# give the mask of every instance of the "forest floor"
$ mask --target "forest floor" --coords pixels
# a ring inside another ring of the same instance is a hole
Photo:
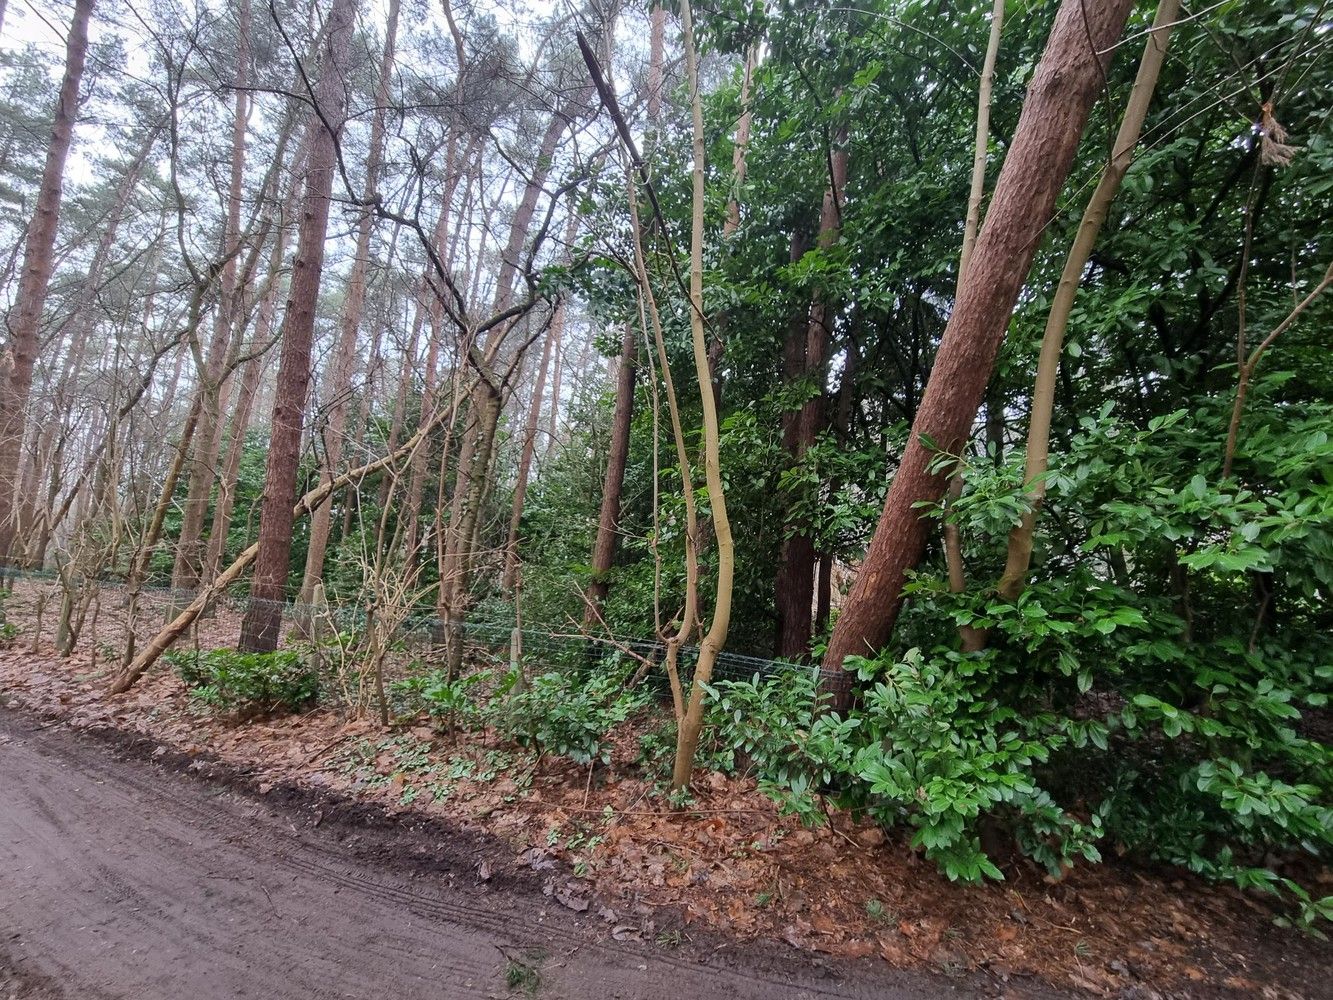
[[[632,763],[632,732],[610,767],[582,768],[560,759],[537,758],[491,735],[452,740],[421,724],[389,732],[331,710],[236,724],[202,715],[176,677],[159,667],[125,697],[106,697],[107,674],[85,659],[62,660],[24,644],[0,655],[0,996],[62,997],[429,996],[657,997],[732,993],[738,996],[1041,997],[1071,993],[1135,999],[1235,996],[1309,1000],[1330,996],[1333,948],[1277,926],[1265,899],[1118,862],[1080,869],[1055,885],[1020,859],[1005,866],[1004,884],[952,885],[901,841],[836,810],[821,829],[803,830],[744,779],[700,774],[693,810],[672,814]]]

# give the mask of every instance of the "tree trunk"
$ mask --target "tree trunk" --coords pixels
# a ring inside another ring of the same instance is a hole
[[[851,675],[843,669],[846,656],[874,654],[887,643],[901,607],[905,576],[923,554],[931,523],[917,505],[935,505],[944,493],[947,470],[931,471],[934,447],[957,455],[970,433],[1012,311],[1038,245],[1074,159],[1089,112],[1106,79],[1106,72],[1133,0],[1110,0],[1091,6],[1080,0],[1062,0],[1040,65],[1036,71],[967,272],[965,284],[946,327],[907,446],[858,577],[832,635],[824,663],[823,686],[842,710],[851,700]]]
[[[253,356],[244,362],[237,402],[231,420],[227,450],[218,480],[218,496],[210,529],[202,579],[211,579],[218,571],[225,549],[234,510],[240,465],[264,372],[264,354],[276,324],[279,290],[278,277],[282,270],[287,248],[287,229],[283,227],[278,230],[270,257],[263,291],[260,296],[257,318],[247,351]],[[289,194],[289,202],[294,205],[294,198]]]
[[[451,519],[449,534],[455,545],[441,574],[440,592],[447,597],[440,616],[446,624],[448,639],[448,677],[459,677],[464,654],[463,625],[470,597],[473,550],[472,541],[480,513],[486,477],[490,468],[502,402],[499,387],[492,385],[483,377],[471,395],[474,446],[469,457],[460,456],[459,476],[456,485],[456,495],[461,497],[456,521]]]
[[[288,573],[293,524],[293,514],[304,413],[311,375],[311,352],[335,164],[337,135],[344,121],[344,73],[355,15],[355,0],[335,0],[323,49],[319,77],[313,96],[320,115],[312,119],[303,211],[287,307],[282,326],[282,346],[278,372],[251,601],[242,625],[239,649],[250,652],[268,652],[277,648]]]
[[[636,378],[636,334],[632,324],[626,322],[623,333],[620,359],[617,371],[615,403],[601,503],[591,565],[592,579],[588,586],[584,627],[588,630],[600,615],[609,592],[609,574],[613,566],[619,540],[620,502],[629,454]]]
[[[389,99],[400,7],[400,0],[389,0],[387,25],[370,133],[362,214],[359,223],[355,258],[349,279],[341,317],[341,333],[333,362],[323,454],[322,477],[332,481],[342,460],[343,443],[353,371],[356,361],[356,343],[363,316],[375,213],[369,208],[377,196],[379,175],[384,143],[384,118]],[[315,585],[322,581],[324,560],[331,528],[332,502],[314,511],[311,521],[309,543],[300,600],[306,604],[312,599]]]
[[[0,377],[0,568],[7,564],[14,547],[17,480],[25,417],[39,345],[39,329],[54,266],[54,250],[61,207],[64,170],[73,137],[79,102],[79,91],[88,45],[88,28],[95,0],[75,0],[73,17],[67,38],[65,69],[56,107],[35,211],[26,236],[23,268],[14,303],[8,321],[10,337],[8,377]]]
[[[776,584],[776,599],[779,619],[778,656],[794,660],[803,660],[808,656],[812,630],[812,609],[816,552],[809,525],[789,524],[784,538]],[[821,429],[827,358],[829,349],[831,308],[823,291],[816,289],[804,331],[805,342],[800,353],[799,380],[816,382],[815,393],[803,403],[792,424],[787,449],[793,465],[799,465]],[[822,205],[818,246],[824,250],[832,248],[839,239],[842,203],[848,168],[847,134],[845,128],[839,132],[839,146],[832,151],[830,158],[831,174]],[[794,359],[797,352],[794,345],[785,353]]]
[[[690,0],[681,0],[681,13],[688,81],[691,96],[693,147],[693,184],[690,273],[691,329],[696,376],[703,414],[705,472],[717,550],[717,580],[712,622],[701,643],[693,675],[688,705],[678,723],[676,750],[671,785],[674,790],[688,789],[703,721],[703,697],[715,664],[727,638],[730,624],[735,555],[720,466],[718,414],[714,402],[704,333],[702,277],[703,224],[705,187],[705,146],[696,52],[694,42]]]
[[[553,352],[551,382],[550,407],[548,416],[547,439],[543,455],[543,461],[550,461],[558,442],[562,376],[564,360],[562,331],[552,329],[551,334],[553,341]]]
[[[1049,437],[1057,376],[1068,322],[1080,282],[1112,202],[1132,162],[1180,5],[1178,0],[1161,0],[1150,32],[1113,149],[1113,153],[1086,208],[1070,252],[1066,260],[1045,327],[1033,392],[1024,476],[1029,508],[1010,533],[1005,570],[996,588],[1005,601],[1015,601],[1024,588],[1031,559],[1035,524],[1046,492],[1045,479],[1049,457]]]
[[[493,367],[506,338],[519,319],[515,317],[490,327],[479,350],[472,347],[473,333],[469,330],[461,340],[480,376],[467,401],[470,419],[463,436],[448,523],[439,560],[441,570],[439,608],[448,636],[449,671],[456,673],[462,662],[462,622],[471,589],[474,537],[479,525],[481,502],[495,452],[494,443],[504,392]],[[490,317],[497,317],[512,307],[522,254],[527,245],[536,210],[560,140],[571,120],[559,109],[550,116],[533,169],[515,211],[497,272]]]
[[[966,273],[980,225],[981,206],[984,196],[989,134],[989,121],[994,72],[1002,32],[1005,0],[995,0],[992,19],[979,87],[974,146],[973,166],[955,294],[956,301],[966,279]],[[950,479],[943,521],[944,548],[950,592],[963,593],[967,587],[961,528],[948,515],[948,508],[961,497],[964,486],[963,463],[960,459]],[[984,647],[984,632],[964,625],[959,631],[963,652],[974,652]]]
[[[43,421],[42,434],[49,438],[57,429],[69,426],[73,399],[91,339],[96,329],[97,298],[102,288],[107,268],[113,258],[125,213],[142,177],[143,171],[160,135],[160,128],[149,128],[142,144],[118,183],[85,279],[75,297],[75,302],[64,330],[58,336],[68,342],[64,367],[51,395],[51,410]],[[49,441],[34,448],[29,469],[19,495],[18,531],[29,543],[23,560],[27,565],[40,567],[44,562],[50,534],[55,526],[54,499],[62,486],[60,469],[42,459],[50,453]],[[42,510],[36,510],[37,483],[45,479],[48,484],[48,495],[52,498]],[[73,488],[82,489],[82,482],[77,482]]]
[[[425,295],[431,294],[423,277],[413,299],[413,315],[407,348],[400,356],[398,380],[387,438],[387,447],[391,450],[396,447],[405,422],[407,402],[413,386],[413,374],[417,360],[421,334],[424,328],[426,311]],[[379,506],[383,508],[388,502],[391,480],[387,477],[381,482],[378,497]]]
[[[519,531],[534,454],[536,439],[554,341],[564,321],[564,302],[562,298],[556,305],[550,328],[546,333],[528,411],[517,473],[505,552],[502,591],[512,593],[518,582],[519,554]]]
[[[217,461],[222,439],[222,382],[228,376],[227,359],[234,338],[239,340],[242,331],[235,329],[240,311],[236,256],[240,248],[247,123],[249,118],[250,6],[247,0],[240,5],[238,50],[233,80],[234,103],[227,216],[223,242],[218,308],[214,318],[215,327],[204,368],[200,371],[201,421],[196,436],[171,585],[175,590],[190,593],[198,586],[205,557],[203,531],[212,492],[218,477]]]

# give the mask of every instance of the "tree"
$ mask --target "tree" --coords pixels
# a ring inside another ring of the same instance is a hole
[[[683,790],[689,787],[698,743],[703,724],[704,696],[719,654],[725,645],[730,623],[735,554],[722,477],[719,441],[719,423],[704,331],[703,269],[702,265],[706,157],[702,113],[702,104],[690,0],[681,0],[681,19],[691,104],[693,163],[689,293],[690,326],[696,377],[703,417],[704,465],[717,553],[717,573],[712,622],[701,642],[698,660],[693,673],[688,702],[678,722],[676,753],[672,776],[672,789]]]
[[[788,425],[783,441],[794,464],[802,462],[822,428],[833,305],[824,291],[816,289],[804,331],[795,323],[788,337],[796,340],[786,348],[797,381],[808,395]],[[777,654],[798,661],[809,656],[815,576],[815,543],[811,524],[791,523],[783,542],[776,585],[776,599],[779,627]],[[836,245],[839,236],[848,169],[847,132],[843,128],[828,158],[829,176],[820,215],[819,249],[826,252]]]
[[[1014,305],[1071,166],[1092,105],[1104,85],[1111,58],[1132,6],[1131,0],[1112,0],[1091,10],[1077,0],[1064,0],[1059,8],[1042,60],[1036,71],[957,300],[943,336],[910,437],[855,584],[834,629],[824,661],[825,683],[841,708],[851,697],[851,676],[843,663],[848,656],[876,653],[888,640],[902,605],[906,573],[918,563],[925,549],[929,525],[918,505],[937,502],[944,493],[948,470],[940,468],[940,456],[957,455],[970,433]]]
[[[53,254],[61,208],[65,165],[73,138],[79,103],[79,92],[88,46],[88,28],[95,0],[76,0],[66,44],[65,68],[54,115],[38,199],[24,246],[22,276],[8,322],[9,332],[8,370],[0,380],[0,566],[10,559],[14,550],[17,479],[25,419],[39,343],[39,330],[54,267]]]
[[[241,313],[238,300],[237,262],[242,236],[241,227],[247,127],[250,114],[249,89],[251,50],[251,13],[248,0],[242,0],[239,10],[238,41],[232,91],[233,103],[229,182],[222,238],[222,266],[219,281],[219,302],[214,317],[214,333],[199,371],[199,431],[194,435],[187,492],[172,581],[173,588],[189,593],[198,585],[203,567],[204,547],[202,537],[211,494],[217,478],[217,460],[221,444],[224,383],[236,365],[227,363],[242,341],[242,331],[235,329]]]
[[[340,333],[331,367],[329,400],[323,436],[322,475],[329,480],[334,477],[341,462],[358,333],[362,323],[371,257],[371,240],[375,216],[370,207],[377,196],[384,142],[385,118],[388,108],[400,9],[400,0],[389,0],[387,22],[371,124],[362,201],[364,206],[358,225],[355,255],[340,318]],[[312,519],[301,593],[301,602],[310,602],[316,584],[321,580],[332,520],[331,504],[316,510]]]
[[[1005,600],[1016,600],[1024,585],[1031,557],[1035,525],[1046,490],[1050,429],[1058,365],[1077,290],[1111,205],[1133,159],[1179,8],[1177,0],[1160,1],[1109,162],[1086,208],[1059,281],[1043,335],[1029,423],[1024,478],[1030,507],[1010,534],[1006,566],[996,589]]]
[[[610,587],[609,575],[613,569],[620,536],[621,498],[629,455],[637,370],[637,332],[628,321],[624,326],[616,374],[611,436],[608,447],[607,462],[591,560],[591,577],[586,590],[585,630],[589,630],[602,612]],[[651,20],[649,68],[648,127],[654,129],[658,122],[663,51],[662,11],[655,4],[650,14]],[[608,43],[606,57],[608,76],[611,62]]]
[[[304,415],[311,374],[311,353],[336,159],[336,145],[345,117],[345,75],[355,12],[355,0],[334,0],[323,42],[317,81],[311,93],[314,112],[310,122],[302,213],[294,268],[281,333],[281,349],[250,606],[243,622],[239,648],[251,652],[272,651],[278,642],[289,567],[295,495]]]

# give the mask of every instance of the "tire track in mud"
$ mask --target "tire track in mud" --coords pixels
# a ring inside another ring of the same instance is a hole
[[[543,951],[541,996],[576,1000],[727,995],[728,999],[773,997],[930,998],[979,995],[965,984],[896,972],[876,962],[819,963],[761,948],[671,949],[605,940],[601,923],[577,918],[519,879],[475,882],[476,842],[379,823],[363,829],[338,819],[316,827],[312,810],[290,809],[196,775],[175,772],[120,750],[111,741],[55,727],[41,729],[28,717],[0,708],[0,959],[58,984],[67,997],[132,997],[136,1000],[388,997],[399,999],[509,996],[503,980],[508,955]]]

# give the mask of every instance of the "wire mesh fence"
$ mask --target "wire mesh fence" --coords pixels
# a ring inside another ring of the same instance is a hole
[[[528,623],[518,628],[514,616],[469,617],[451,627],[432,610],[419,607],[377,610],[372,604],[334,600],[315,603],[259,601],[244,594],[221,593],[174,643],[175,648],[206,650],[238,647],[250,612],[258,610],[275,625],[279,649],[321,643],[352,657],[371,632],[380,628],[386,669],[398,676],[442,663],[446,644],[457,636],[465,645],[464,661],[475,664],[522,660],[527,669],[541,672],[596,668],[611,661],[629,659],[651,667],[663,661],[667,646],[659,638],[584,631],[574,624]],[[124,580],[77,577],[51,572],[10,569],[5,575],[4,619],[12,629],[13,641],[37,651],[44,645],[63,654],[84,653],[100,664],[125,663],[196,597],[194,592],[166,587],[128,586]],[[747,679],[776,672],[816,667],[722,651],[713,670],[717,679]],[[684,646],[678,660],[686,676],[698,658],[697,646]]]

